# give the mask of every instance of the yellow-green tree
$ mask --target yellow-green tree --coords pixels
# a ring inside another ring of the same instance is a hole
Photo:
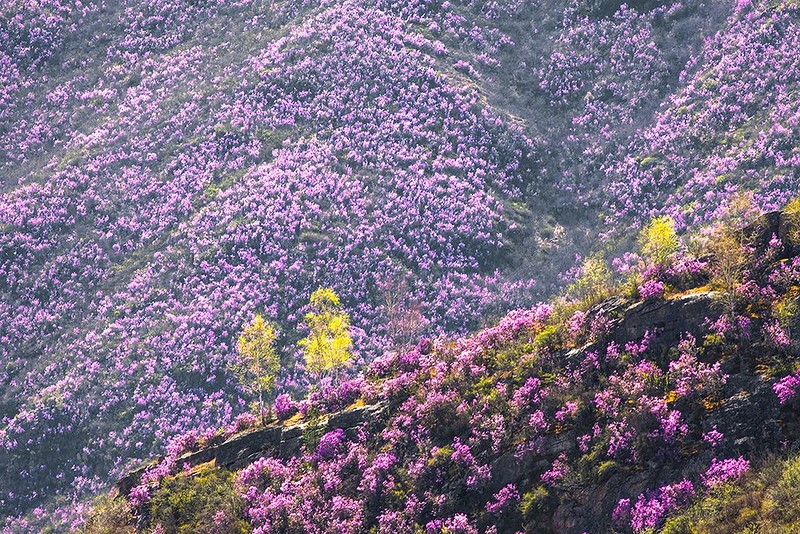
[[[789,240],[793,243],[800,244],[800,196],[790,202],[785,206],[784,211],[789,227]]]
[[[612,274],[606,262],[600,254],[595,254],[585,259],[581,266],[579,276],[567,288],[566,292],[569,297],[585,305],[592,305],[609,296],[613,288]]]
[[[306,368],[312,375],[318,378],[330,373],[334,373],[339,369],[347,365],[352,357],[352,341],[349,331],[350,322],[348,315],[343,309],[339,298],[331,288],[321,288],[312,293],[310,300],[311,311],[305,315],[305,321],[309,331],[309,335],[298,343],[303,350]]]
[[[679,247],[679,241],[672,218],[668,216],[662,216],[652,220],[648,226],[643,229],[640,235],[640,240],[642,253],[651,265],[656,265],[660,267],[668,267],[673,256],[677,251]]]
[[[278,373],[280,369],[280,359],[275,347],[277,335],[274,327],[263,318],[260,314],[256,314],[252,322],[244,327],[237,344],[239,359],[234,366],[234,370],[245,389],[258,397],[258,409],[262,424],[264,424],[264,405],[266,401],[271,401],[271,397],[274,392]],[[271,403],[267,404],[271,413]]]
[[[713,255],[714,260],[711,266],[712,279],[711,280],[712,286],[721,291],[721,300],[724,311],[728,316],[733,317],[739,300],[739,293],[737,289],[744,280],[744,276],[750,262],[750,254],[742,242],[741,229],[721,226],[713,233],[709,244],[709,248]]]

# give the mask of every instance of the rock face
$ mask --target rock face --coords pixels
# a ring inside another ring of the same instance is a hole
[[[703,433],[715,428],[726,436],[724,449],[716,451],[715,456],[727,458],[748,455],[752,458],[768,452],[780,449],[782,440],[791,439],[782,432],[781,415],[794,419],[797,415],[782,413],[778,401],[771,388],[771,382],[761,377],[744,374],[734,374],[727,382],[721,403],[703,419]],[[632,471],[622,470],[612,473],[605,480],[579,488],[563,496],[552,517],[551,531],[560,533],[609,532],[614,530],[610,520],[611,514],[619,500],[641,494],[647,490],[672,482],[688,471],[701,472],[711,462],[712,452],[706,451],[689,458],[685,458],[677,465],[651,463],[644,469]]]
[[[720,407],[708,415],[704,422],[704,432],[715,428],[726,436],[728,445],[727,456],[747,455],[766,450],[776,450],[783,438],[780,421],[781,416],[780,405],[772,389],[770,381],[758,376],[738,374],[730,377],[725,388],[725,399]]]
[[[518,456],[511,451],[505,453],[492,463],[490,488],[494,492],[511,483],[518,483],[531,473],[540,471],[550,465],[547,459],[552,459],[564,452],[570,452],[576,448],[576,435],[572,430],[560,434],[545,436],[534,450]]]
[[[755,250],[767,250],[773,237],[777,237],[781,242],[781,246],[778,250],[778,260],[800,256],[800,242],[793,238],[800,229],[800,217],[784,212],[776,211],[762,215],[757,221],[742,230]]]
[[[236,436],[218,445],[183,455],[177,459],[177,466],[196,466],[213,460],[218,467],[234,470],[247,466],[259,458],[269,456],[288,458],[299,455],[303,448],[304,431],[312,425],[319,425],[324,432],[341,429],[352,439],[361,428],[374,429],[382,424],[388,406],[383,402],[342,411],[323,417],[317,421],[287,426],[273,425]],[[118,481],[117,486],[120,494],[127,496],[139,482],[143,474],[149,466],[145,466],[129,473]]]
[[[751,373],[752,369],[742,361],[758,348],[757,344],[738,347],[738,358],[723,360],[723,370],[730,375],[718,404],[711,410],[692,414],[698,424],[697,433],[715,429],[726,436],[724,449],[714,451],[715,456],[732,457],[743,455],[756,458],[759,453],[779,450],[782,445],[800,435],[800,426],[796,422],[796,413],[781,407],[772,389],[772,382]],[[633,302],[622,297],[610,298],[589,310],[590,315],[603,317],[610,322],[607,336],[601,341],[562,353],[565,359],[581,361],[587,353],[613,341],[622,346],[629,342],[639,342],[649,331],[653,336],[648,348],[657,358],[679,342],[687,333],[699,340],[708,332],[707,322],[716,320],[721,314],[718,292],[697,291],[672,298]],[[548,524],[536,526],[547,531],[571,533],[612,531],[611,513],[620,499],[633,497],[653,488],[674,481],[687,472],[700,473],[710,463],[712,451],[703,451],[677,462],[655,462],[635,468],[616,466],[597,476],[597,480],[562,493]],[[221,444],[178,458],[178,465],[197,465],[214,460],[217,466],[228,469],[239,469],[264,456],[289,458],[302,453],[305,433],[311,424],[319,425],[315,430],[343,429],[349,438],[354,438],[361,427],[378,432],[388,415],[388,404],[376,404],[338,412],[314,423],[285,426],[274,425],[237,436]],[[491,465],[490,491],[494,492],[509,484],[523,486],[549,466],[559,454],[573,452],[576,447],[576,433],[570,430],[543,438],[527,452],[517,453],[512,450],[499,453]],[[782,241],[777,260],[800,256],[800,246],[791,239],[799,224],[784,213],[766,214],[759,222],[743,230],[745,238],[759,250],[767,250],[774,236]],[[117,483],[121,494],[127,495],[140,479],[144,468],[127,475]]]
[[[699,338],[705,331],[704,324],[707,319],[715,319],[719,317],[720,311],[716,303],[717,293],[708,291],[664,300],[660,299],[636,302],[625,309],[622,317],[617,326],[612,330],[611,339],[622,345],[630,341],[637,341],[643,338],[646,332],[656,335],[650,347],[674,346],[687,333]]]

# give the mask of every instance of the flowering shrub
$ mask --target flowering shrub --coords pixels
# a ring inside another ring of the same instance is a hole
[[[316,457],[320,459],[328,459],[334,456],[342,443],[344,439],[344,433],[341,428],[324,434],[320,440],[316,453]]]
[[[781,404],[787,404],[795,398],[800,390],[800,371],[798,373],[784,377],[777,381],[772,387],[778,399]]]
[[[519,499],[519,494],[516,488],[513,484],[505,486],[493,496],[492,501],[488,502],[486,506],[487,513],[501,513],[506,508],[515,504]]]
[[[716,426],[708,432],[703,434],[702,438],[704,442],[708,444],[713,450],[721,446],[724,440],[724,436],[721,432],[717,431]]]
[[[786,329],[781,325],[779,321],[773,321],[764,326],[764,331],[765,339],[774,347],[781,350],[791,347],[792,341]]]
[[[725,483],[725,482],[739,478],[750,470],[750,462],[741,457],[722,460],[712,459],[711,465],[702,477],[703,484],[706,488],[713,489]]]
[[[721,370],[721,363],[708,364],[697,361],[698,350],[695,343],[695,339],[688,334],[678,345],[679,358],[669,363],[669,375],[675,391],[680,397],[686,397],[691,395],[708,396],[718,395],[722,390],[728,377]]]
[[[549,306],[537,305],[528,311],[513,311],[494,326],[466,337],[429,339],[422,347],[384,354],[371,363],[364,377],[347,380],[338,385],[322,384],[298,404],[283,396],[277,404],[295,405],[303,418],[341,409],[360,398],[382,404],[387,409],[380,431],[329,429],[306,421],[303,449],[295,459],[263,459],[240,471],[237,490],[245,502],[243,516],[257,532],[296,532],[324,530],[323,524],[335,524],[346,532],[360,532],[369,528],[432,531],[499,532],[552,512],[553,496],[592,481],[602,480],[610,470],[646,469],[665,460],[678,467],[686,454],[718,454],[726,438],[705,419],[727,382],[720,363],[700,361],[709,356],[689,333],[671,351],[653,350],[656,337],[649,332],[622,345],[614,340],[577,349],[567,330],[578,321],[582,330],[597,312],[557,314]],[[710,491],[747,473],[749,461],[743,457],[713,461],[704,474],[620,500],[612,517],[621,529],[644,533],[661,527],[668,516],[686,507],[699,491]],[[181,470],[180,454],[209,442],[208,432],[196,431],[173,441],[164,460],[146,473],[130,498],[139,508],[151,506],[153,495],[163,490],[164,480]],[[510,458],[533,474],[495,488],[497,467]],[[770,275],[747,281],[755,295],[765,294],[759,287]],[[794,395],[794,384],[789,376],[774,386],[779,395],[783,386]],[[757,310],[764,309],[757,295],[750,303]],[[553,454],[551,445],[573,444]],[[546,344],[540,338],[555,332],[566,335],[553,335]],[[776,297],[793,289],[773,289]],[[625,329],[608,331],[612,338]],[[691,477],[694,468],[680,470]]]
[[[566,461],[566,455],[560,455],[552,464],[550,469],[544,472],[541,476],[541,481],[550,486],[556,486],[568,476],[570,472],[570,468]]]
[[[677,483],[663,486],[654,491],[639,496],[636,502],[632,504],[628,498],[620,500],[613,513],[613,520],[621,525],[627,524],[633,532],[650,532],[657,528],[662,522],[666,515],[686,505],[695,496],[695,490],[693,484],[685,479]]]
[[[648,280],[638,287],[639,296],[643,299],[656,299],[662,297],[665,291],[665,286],[663,282],[656,280]]]
[[[287,394],[282,394],[275,398],[274,405],[276,416],[279,420],[286,420],[295,414],[298,410],[297,405],[291,397]]]

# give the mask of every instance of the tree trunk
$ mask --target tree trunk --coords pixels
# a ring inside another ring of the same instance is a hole
[[[265,422],[263,406],[263,389],[259,389],[259,418],[261,422],[261,427],[265,426]]]

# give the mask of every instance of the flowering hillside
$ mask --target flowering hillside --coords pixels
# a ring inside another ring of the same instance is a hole
[[[220,433],[193,431],[172,442],[165,457],[124,486],[124,496],[102,506],[88,522],[89,532],[111,532],[110,528],[172,533],[187,527],[199,532],[459,532],[651,532],[666,525],[673,532],[691,532],[690,525],[707,520],[695,509],[712,506],[729,507],[727,494],[744,500],[735,484],[749,476],[755,461],[762,465],[800,438],[796,417],[800,390],[798,378],[798,344],[787,333],[798,325],[799,313],[785,316],[785,305],[797,306],[800,259],[767,228],[761,235],[774,235],[763,250],[757,238],[745,240],[746,272],[735,287],[736,305],[727,311],[721,306],[727,291],[717,273],[727,258],[719,251],[695,274],[671,279],[670,288],[707,276],[716,289],[652,296],[634,305],[620,296],[584,310],[561,302],[513,312],[496,325],[465,338],[424,340],[411,351],[387,353],[370,364],[362,378],[317,391],[299,403],[283,397],[275,404],[278,423],[247,434],[255,418],[239,418]],[[796,520],[787,512],[752,516],[739,525],[769,524],[780,529]],[[784,490],[781,503],[796,510],[796,498]],[[298,451],[284,445],[291,435],[299,437]],[[786,220],[800,230],[800,211]],[[364,405],[373,407],[363,419],[357,415]],[[678,311],[681,317],[671,323],[661,322]],[[281,447],[267,454],[270,439]],[[796,458],[786,464],[796,471]]]
[[[680,279],[703,280],[703,258],[688,257],[644,271],[631,251],[639,228],[666,214],[687,243],[721,221],[782,207],[797,193],[798,9],[795,1],[558,1],[212,0],[9,0],[0,9],[0,516],[10,533],[81,526],[88,501],[127,470],[158,453],[177,435],[212,432],[246,411],[250,398],[232,372],[238,334],[257,312],[276,324],[282,364],[277,391],[300,398],[310,386],[297,346],[310,293],[322,286],[335,289],[349,315],[355,355],[349,374],[357,377],[424,337],[464,334],[570,287],[569,299],[590,300],[612,284],[591,282],[598,272],[616,279],[635,271],[634,293],[657,300]],[[458,404],[475,393],[459,349],[442,345],[407,369],[448,368],[438,379],[466,377],[454,388],[425,385],[424,372],[380,377],[399,391],[357,390],[368,399],[420,395]],[[464,505],[433,504],[474,521],[472,488],[464,487]],[[533,416],[502,397],[486,417]],[[777,319],[768,325],[778,345],[790,346],[791,335]],[[463,423],[478,433],[494,431],[472,409]],[[524,315],[514,319],[550,327],[544,307]],[[517,365],[484,368],[487,388]],[[543,408],[542,431],[564,422]],[[594,253],[618,254],[614,274]],[[479,458],[456,464],[481,476]],[[497,511],[512,497],[516,487],[497,496]],[[718,336],[744,327],[721,322]],[[442,449],[475,445],[449,439]],[[247,505],[257,510],[264,496],[252,495]],[[462,521],[436,511],[431,520]],[[310,476],[295,465],[286,477]],[[336,454],[313,462],[340,463]],[[348,488],[340,498],[359,500]]]

